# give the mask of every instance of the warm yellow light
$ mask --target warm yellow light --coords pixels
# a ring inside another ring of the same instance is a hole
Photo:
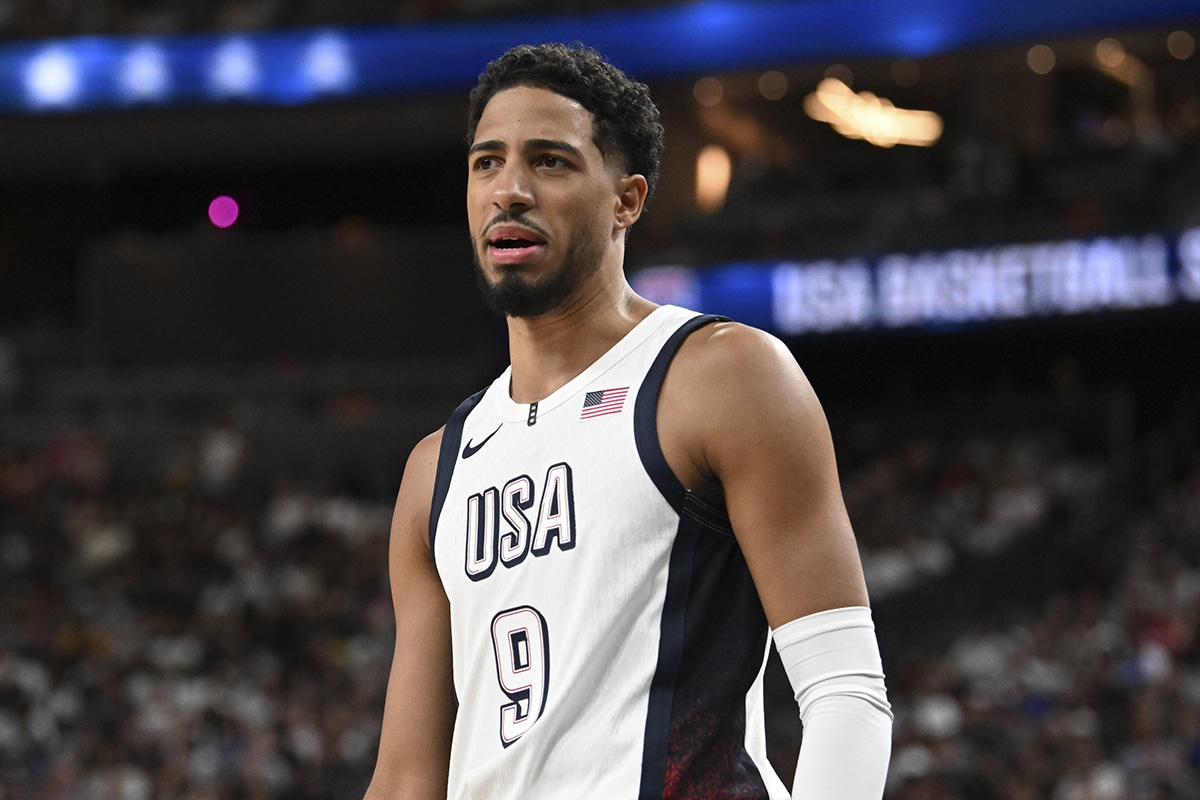
[[[939,140],[944,127],[941,117],[933,112],[898,108],[891,101],[866,91],[856,93],[844,83],[834,78],[826,78],[819,83],[816,90],[804,99],[804,108],[807,114],[814,119],[828,123],[839,133],[849,138],[861,139],[881,147],[890,147],[900,144],[920,146],[931,146]]]
[[[1054,52],[1049,46],[1043,45],[1035,45],[1028,50],[1026,57],[1027,64],[1032,71],[1040,75],[1046,75],[1054,69],[1056,62],[1056,58]]]
[[[723,96],[723,86],[719,79],[712,77],[703,77],[694,84],[693,91],[693,95],[697,102],[706,107],[713,107],[720,103]]]
[[[1189,58],[1194,54],[1196,47],[1195,38],[1189,33],[1182,30],[1177,30],[1168,35],[1167,40],[1168,51],[1170,55],[1179,60],[1185,60]]]
[[[783,98],[787,93],[789,86],[787,77],[781,72],[774,70],[763,73],[758,80],[758,88],[762,96],[769,100],[778,100]]]
[[[1155,77],[1153,71],[1133,53],[1129,53],[1117,39],[1107,38],[1097,43],[1095,50],[1095,61],[1099,70],[1127,86],[1129,90],[1131,130],[1126,130],[1124,122],[1105,124],[1103,134],[1104,140],[1114,146],[1118,146],[1128,140],[1130,135],[1141,141],[1153,141],[1161,137],[1161,124],[1156,107]]]
[[[1111,38],[1105,38],[1098,43],[1095,50],[1095,55],[1098,62],[1104,66],[1113,69],[1118,68],[1125,59],[1126,55],[1124,47],[1118,40]]]
[[[1110,38],[1100,40],[1095,49],[1095,59],[1101,70],[1138,92],[1153,92],[1153,73],[1140,59],[1126,51],[1118,40]]]
[[[702,211],[708,213],[717,211],[724,205],[732,175],[732,161],[727,151],[719,145],[708,145],[701,150],[697,158],[696,167],[696,205]]]

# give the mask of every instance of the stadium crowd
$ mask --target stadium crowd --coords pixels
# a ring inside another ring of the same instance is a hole
[[[316,476],[280,478],[259,469],[253,427],[221,418],[161,440],[151,480],[125,469],[120,434],[64,425],[33,446],[0,441],[0,798],[7,800],[326,798],[354,796],[364,788],[373,762],[393,637],[385,554],[392,497],[375,489],[399,475],[368,481]],[[919,429],[877,440],[878,419],[863,415],[847,424],[843,484],[884,630],[883,647],[897,723],[888,798],[899,800],[947,798],[1089,800],[1188,798],[1200,791],[1200,652],[1194,634],[1200,597],[1200,466],[1194,447],[1172,457],[1170,475],[1147,502],[1112,505],[1118,460],[1100,443],[1079,444],[1053,428],[1006,429],[979,424],[939,438]],[[798,742],[794,703],[778,685],[769,688],[773,760],[787,776]],[[1057,557],[1053,542],[1069,540],[1067,579],[1031,588],[1021,574]],[[960,598],[989,613],[949,613]],[[994,578],[981,599],[980,569]]]
[[[1106,555],[1112,568],[1111,583],[1096,581],[1052,594],[1038,612],[1004,626],[981,624],[958,636],[942,657],[914,659],[892,683],[897,719],[889,798],[986,798],[1076,800],[1181,800],[1200,793],[1200,650],[1195,631],[1200,597],[1200,471],[1195,463],[1187,475],[1163,488],[1152,503],[1121,520],[1109,536]]]

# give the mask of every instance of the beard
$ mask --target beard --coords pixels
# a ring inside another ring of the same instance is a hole
[[[478,247],[473,247],[475,279],[489,308],[495,313],[510,317],[537,317],[554,310],[567,301],[598,268],[601,260],[602,248],[596,235],[580,230],[572,239],[563,260],[539,279],[530,279],[521,274],[521,267],[498,266],[499,277],[493,281],[485,272]]]

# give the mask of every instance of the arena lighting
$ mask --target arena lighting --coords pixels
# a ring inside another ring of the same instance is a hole
[[[681,302],[702,311],[721,314],[786,335],[817,334],[864,329],[943,328],[1046,317],[1162,308],[1180,304],[1200,303],[1200,227],[1182,233],[1056,241],[911,254],[888,254],[874,260],[860,257],[810,262],[738,263],[693,269],[676,266],[643,270],[630,277],[635,289],[656,302]]]
[[[237,37],[224,42],[214,53],[210,66],[208,76],[210,90],[217,98],[235,98],[252,96],[258,89],[261,81],[261,72],[258,49],[247,38]]]
[[[1196,47],[1195,38],[1188,31],[1177,30],[1169,34],[1167,40],[1168,52],[1175,58],[1179,60],[1187,60],[1194,54]]]
[[[149,77],[130,78],[129,54],[145,44],[145,36],[88,36],[47,42],[11,42],[0,45],[0,113],[36,113],[127,108],[135,101],[178,106],[242,102],[287,105],[325,99],[333,95],[382,96],[469,89],[488,60],[516,43],[575,40],[596,47],[641,80],[685,78],[731,70],[775,68],[785,64],[868,58],[920,58],[976,47],[1155,25],[1188,25],[1200,18],[1196,0],[1057,0],[909,0],[703,0],[636,9],[395,25],[312,30],[294,29],[248,33],[234,39],[218,33],[155,38],[164,55],[161,64],[135,61],[152,70]],[[48,49],[56,55],[34,69],[33,65]],[[1184,44],[1177,40],[1174,52],[1185,52]]]
[[[1052,48],[1046,45],[1039,44],[1033,46],[1027,51],[1026,58],[1027,64],[1032,71],[1039,75],[1047,75],[1053,70],[1056,64],[1056,56]]]
[[[1095,60],[1099,68],[1104,72],[1132,89],[1153,88],[1153,73],[1142,61],[1127,52],[1117,39],[1107,38],[1100,41],[1095,47]]]
[[[769,70],[760,75],[757,84],[760,93],[765,99],[773,101],[780,100],[788,93],[788,79],[783,73],[777,70]]]
[[[171,88],[171,78],[166,54],[162,46],[150,43],[137,44],[122,60],[118,75],[119,92],[121,97],[128,102],[153,101],[162,101],[169,95]]]
[[[352,87],[356,79],[355,68],[350,46],[344,37],[335,32],[326,32],[318,36],[307,48],[304,55],[302,71],[310,89],[315,93],[344,92]]]
[[[942,118],[934,112],[900,109],[886,99],[869,92],[856,92],[837,78],[825,78],[818,85],[815,91],[806,96],[803,105],[807,114],[815,120],[828,123],[839,133],[849,138],[861,139],[880,147],[889,148],[899,144],[921,146],[931,146],[940,139],[943,129]]]
[[[68,48],[61,46],[50,46],[30,58],[24,71],[24,92],[29,104],[36,108],[43,107],[68,107],[74,104],[81,90],[80,69],[76,55]]]
[[[1141,60],[1126,51],[1118,39],[1104,38],[1095,46],[1094,57],[1098,69],[1128,87],[1134,128],[1139,137],[1145,141],[1154,140],[1161,132],[1161,126],[1156,109],[1156,94],[1154,73]]]
[[[697,206],[702,212],[709,213],[717,211],[724,205],[732,175],[732,161],[727,151],[719,145],[712,144],[703,148],[697,156],[695,197]]]
[[[208,206],[208,217],[213,225],[222,229],[230,227],[236,222],[239,212],[239,206],[235,199],[227,195],[220,195],[213,199]]]

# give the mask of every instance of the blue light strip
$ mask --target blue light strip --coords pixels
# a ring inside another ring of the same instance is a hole
[[[286,105],[357,96],[388,96],[469,87],[488,60],[514,44],[551,41],[582,42],[600,49],[619,65],[644,80],[724,70],[865,57],[922,57],[975,46],[1096,31],[1111,34],[1139,26],[1200,23],[1200,9],[1194,0],[1076,0],[1007,2],[999,0],[793,0],[784,2],[714,0],[649,9],[581,15],[510,18],[386,27],[283,31],[251,34],[166,37],[85,37],[11,44],[0,47],[0,113],[32,113],[231,103]]]

